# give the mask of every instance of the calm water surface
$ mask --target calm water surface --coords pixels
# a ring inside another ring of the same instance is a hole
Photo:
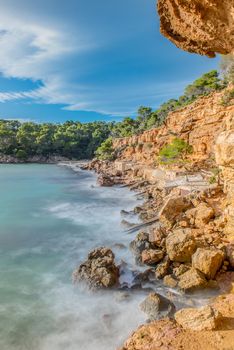
[[[96,178],[92,173],[84,172],[75,173],[68,169],[52,165],[0,165],[0,308],[0,350],[114,350],[144,319],[137,306],[143,297],[139,294],[127,301],[121,301],[114,292],[91,294],[71,285],[71,272],[84,259],[91,248],[106,245],[114,249],[118,260],[125,259],[131,266],[133,262],[128,249],[118,250],[114,248],[115,243],[123,243],[127,246],[132,237],[126,234],[121,224],[120,209],[131,210],[137,203],[136,197],[126,189],[114,188],[101,188],[96,186]]]

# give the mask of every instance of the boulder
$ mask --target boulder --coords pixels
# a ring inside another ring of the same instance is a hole
[[[158,320],[165,317],[171,317],[174,315],[175,311],[175,307],[173,303],[162,295],[155,293],[150,293],[146,299],[140,304],[140,309],[145,313],[146,313],[150,321],[157,320]]]
[[[198,248],[192,258],[192,266],[201,272],[209,279],[213,279],[215,276],[218,270],[221,268],[224,258],[222,251],[210,249],[200,248]]]
[[[159,247],[163,247],[165,243],[165,239],[166,235],[165,229],[161,228],[163,227],[159,227],[151,230],[149,234],[149,242],[154,244],[155,245]]]
[[[100,186],[109,187],[113,186],[115,183],[112,177],[109,176],[105,174],[100,174],[98,177],[97,181]]]
[[[190,291],[196,289],[203,288],[207,286],[207,282],[205,276],[199,271],[193,268],[192,268],[180,276],[180,279],[178,285],[180,288],[181,289],[185,291]]]
[[[152,244],[149,241],[149,236],[148,234],[144,232],[139,232],[136,237],[130,244],[130,248],[133,253],[135,256],[137,261],[140,262],[141,262],[141,255],[144,250],[150,249],[152,248]]]
[[[164,252],[162,250],[156,249],[147,249],[149,250],[144,250],[141,255],[141,258],[143,263],[148,265],[152,265],[156,264],[162,260],[164,256]]]
[[[159,218],[160,222],[164,224],[166,227],[171,228],[174,224],[175,223],[177,218],[184,212],[192,206],[191,200],[186,197],[182,196],[172,196],[167,199],[167,200],[161,209],[159,213]]]
[[[191,230],[189,229],[177,229],[167,236],[166,241],[166,250],[170,260],[180,262],[190,262],[192,256],[196,249],[197,248],[196,243],[192,235],[191,234]]]
[[[219,324],[222,316],[221,315],[218,311],[210,306],[206,306],[199,309],[191,308],[182,309],[175,313],[175,321],[185,329],[191,330],[194,331],[208,331],[215,330]]]
[[[112,287],[118,283],[119,271],[118,267],[115,264],[114,259],[115,257],[111,249],[105,247],[101,247],[94,250],[89,253],[88,258],[85,262],[78,267],[73,273],[73,282],[76,283],[80,281],[84,281],[88,285],[90,289],[108,288]]]
[[[195,208],[193,208],[187,211],[186,212],[186,216],[189,220],[190,218],[190,223],[194,225],[199,228],[204,226],[205,225],[213,218],[215,214],[214,209],[205,203],[201,203]]]

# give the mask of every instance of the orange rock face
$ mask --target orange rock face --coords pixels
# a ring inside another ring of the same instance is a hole
[[[197,53],[211,57],[215,57],[215,53],[227,54],[234,50],[234,0],[195,0],[191,1],[181,0],[158,0],[158,12],[160,17],[161,27],[160,25],[161,33],[171,41],[178,47],[189,52]]]
[[[147,165],[153,165],[157,157],[159,150],[166,144],[170,142],[175,136],[186,140],[189,144],[193,146],[193,152],[192,157],[197,161],[209,159],[214,155],[214,149],[215,141],[220,132],[224,130],[224,124],[233,114],[234,110],[233,106],[226,107],[220,104],[223,92],[217,92],[208,96],[202,97],[197,100],[192,104],[173,112],[169,113],[166,122],[162,127],[149,130],[140,135],[127,138],[114,139],[114,147],[119,148],[125,146],[125,150],[122,153],[122,159],[133,161]]]

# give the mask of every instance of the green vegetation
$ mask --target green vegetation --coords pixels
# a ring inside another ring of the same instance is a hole
[[[112,142],[112,138],[110,137],[104,141],[97,149],[95,153],[98,159],[105,160],[113,160],[114,158],[114,151]]]
[[[217,183],[219,182],[219,178],[220,170],[219,168],[214,168],[211,170],[213,174],[209,179],[209,183],[212,184]]]
[[[226,86],[229,84],[234,85],[234,55],[232,54],[228,54],[230,55],[223,56],[221,62],[220,66],[223,76],[224,82]],[[221,103],[222,105],[227,106],[234,105],[234,89],[233,87],[228,90],[227,90],[222,98]]]
[[[174,138],[171,143],[166,145],[160,150],[159,155],[159,162],[165,164],[167,164],[179,161],[184,160],[185,156],[191,153],[192,153],[192,146],[182,139],[178,138]]]
[[[63,124],[52,124],[48,123],[42,124],[38,124],[30,122],[22,123],[16,121],[0,120],[0,153],[8,155],[14,156],[21,160],[27,160],[28,157],[33,156],[46,157],[59,155],[70,159],[74,158],[77,159],[92,158],[97,148],[109,137],[112,126],[112,123],[98,122],[84,124],[77,122],[69,121]]]

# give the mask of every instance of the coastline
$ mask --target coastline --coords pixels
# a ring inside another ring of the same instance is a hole
[[[191,284],[191,278],[188,274],[193,268],[190,263],[178,263],[171,261],[174,271],[181,269],[182,273],[178,273],[176,277],[174,272],[170,273],[165,271],[165,257],[159,264],[149,260],[153,258],[146,253],[153,250],[148,247],[145,251],[146,258],[143,260],[142,250],[140,253],[141,265],[152,271],[158,270],[162,272],[161,276],[156,278],[159,291],[164,290],[169,301],[173,302],[178,306],[175,315],[171,318],[164,318],[160,317],[147,325],[140,327],[129,339],[121,350],[140,350],[149,343],[141,344],[142,327],[147,338],[152,331],[151,326],[155,330],[155,334],[166,332],[169,344],[173,340],[170,334],[171,327],[177,330],[180,341],[180,346],[175,339],[173,347],[167,349],[199,349],[199,345],[190,343],[189,340],[194,331],[198,339],[209,338],[209,344],[205,349],[213,349],[214,344],[212,339],[215,334],[219,334],[224,339],[220,344],[220,349],[225,349],[224,345],[227,340],[232,334],[225,333],[232,328],[232,321],[226,323],[226,319],[231,316],[234,308],[234,298],[232,293],[231,295],[232,282],[234,278],[233,274],[228,267],[229,261],[224,256],[224,266],[222,263],[217,269],[216,278],[209,281],[206,275],[203,282],[193,288],[187,288],[186,284]],[[133,242],[137,243],[142,239],[139,231],[148,234],[146,241],[155,244],[154,239],[159,240],[158,245],[162,244],[165,237],[151,237],[158,234],[158,223],[148,224],[149,218],[155,217],[155,210],[161,219],[156,221],[163,224],[162,208],[168,195],[166,194],[158,199],[152,201],[152,195],[157,187],[155,183],[150,184],[147,180],[137,177],[130,171],[122,172],[116,169],[114,163],[94,160],[81,166],[82,169],[95,171],[98,176],[98,183],[102,186],[106,186],[119,185],[129,187],[130,190],[136,191],[138,195],[144,198],[144,202],[142,206],[137,206],[134,211],[140,216],[143,224],[134,228],[131,232],[139,232]],[[222,251],[221,247],[223,243],[222,239],[211,249],[217,249]],[[221,191],[217,186],[210,186],[208,192]],[[184,319],[192,318],[191,325],[187,326],[183,325]],[[190,315],[184,315],[181,320],[177,314],[187,312],[183,310],[190,310]],[[181,276],[186,275],[186,271],[188,276],[182,289]],[[151,282],[152,275],[148,274],[148,277],[144,276],[147,282]],[[201,323],[200,328],[196,330],[194,325],[197,322]],[[217,317],[209,315],[209,312],[216,312],[217,309]],[[161,345],[157,349],[164,349],[164,340]],[[187,299],[189,301],[192,308],[188,308]],[[207,326],[207,319],[212,325]],[[175,211],[177,203],[172,206]],[[210,248],[206,246],[205,250],[210,251]],[[151,337],[152,344],[156,340]],[[205,316],[203,310],[208,310]],[[138,252],[133,252],[137,257]],[[199,298],[201,302],[196,302]],[[179,220],[174,221],[178,224]],[[168,231],[172,230],[169,226]],[[151,292],[155,291],[154,287]],[[177,192],[173,190],[174,194]],[[186,266],[185,270],[182,269]]]

